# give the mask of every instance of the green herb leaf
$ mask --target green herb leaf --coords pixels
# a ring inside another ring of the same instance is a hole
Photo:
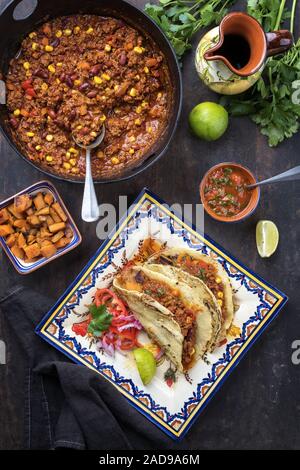
[[[108,330],[111,324],[113,317],[108,311],[106,306],[102,305],[98,307],[94,304],[93,304],[89,306],[89,310],[93,318],[89,325],[88,330],[91,333],[95,336],[100,336],[102,332]]]

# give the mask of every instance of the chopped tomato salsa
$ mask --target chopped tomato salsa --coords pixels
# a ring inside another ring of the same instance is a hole
[[[251,191],[247,190],[246,186],[250,184],[250,182],[247,176],[243,171],[236,168],[232,168],[228,166],[215,169],[208,177],[204,189],[204,196],[207,203],[212,211],[219,216],[230,217],[238,214],[247,207],[251,197]]]

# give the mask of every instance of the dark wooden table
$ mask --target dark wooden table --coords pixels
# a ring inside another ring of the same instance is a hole
[[[238,225],[219,224],[206,216],[205,229],[208,234],[246,264],[289,296],[289,303],[243,360],[196,423],[180,446],[184,448],[205,449],[232,448],[300,448],[300,366],[293,365],[291,359],[293,340],[300,339],[299,276],[299,241],[298,235],[300,210],[298,187],[296,183],[288,183],[277,186],[263,188],[260,206],[251,218]],[[188,113],[195,104],[207,100],[216,101],[218,97],[206,89],[198,79],[193,62],[193,51],[185,57],[183,72],[184,94],[183,109],[176,135],[165,156],[149,170],[134,179],[116,184],[98,185],[96,189],[99,201],[114,204],[117,208],[119,195],[127,195],[131,202],[145,185],[170,203],[199,203],[199,183],[205,171],[214,164],[224,161],[235,161],[246,165],[260,178],[265,178],[299,164],[300,134],[275,149],[270,149],[255,125],[247,118],[231,120],[229,128],[224,137],[215,143],[206,143],[195,138],[190,134],[187,123]],[[83,243],[79,248],[31,275],[24,277],[17,274],[4,253],[0,252],[1,296],[10,287],[17,284],[31,286],[54,299],[58,298],[100,245],[101,241],[96,236],[96,225],[83,223],[80,218],[82,187],[74,184],[53,181],[73,215],[83,236]],[[0,365],[0,449],[22,449],[23,391],[23,364],[14,362],[14,342],[8,342],[7,333],[0,318],[0,338],[7,341],[7,365]],[[20,159],[1,136],[0,200],[4,198],[45,177]],[[270,259],[262,259],[258,256],[255,243],[255,226],[259,219],[272,219],[280,230],[280,245],[275,255]],[[133,2],[143,8],[144,0]]]

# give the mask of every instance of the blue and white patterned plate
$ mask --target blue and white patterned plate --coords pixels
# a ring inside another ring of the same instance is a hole
[[[100,248],[84,269],[37,327],[36,332],[48,342],[75,361],[91,368],[111,382],[130,402],[138,410],[175,440],[182,437],[245,353],[287,301],[287,297],[240,263],[209,238],[198,233],[167,208],[167,205],[146,188],[139,196],[127,214],[118,224],[114,233]],[[225,268],[230,278],[235,294],[235,302],[239,307],[235,315],[233,333],[228,342],[207,356],[206,361],[200,360],[189,372],[189,378],[180,374],[171,388],[165,382],[164,375],[169,366],[168,360],[162,361],[152,382],[147,386],[143,385],[130,354],[126,357],[118,353],[112,358],[98,351],[95,343],[86,337],[76,336],[72,330],[72,324],[80,322],[79,318],[86,310],[85,306],[91,302],[96,288],[107,287],[110,283],[114,274],[125,262],[136,254],[142,241],[151,236],[166,241],[169,246],[181,246],[198,250],[218,260]]]

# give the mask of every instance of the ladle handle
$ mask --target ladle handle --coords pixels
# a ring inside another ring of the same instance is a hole
[[[81,214],[82,218],[85,222],[93,222],[98,220],[100,213],[96,195],[92,176],[91,163],[91,154],[90,149],[86,149],[86,167],[85,182],[83,199],[82,204],[82,210]]]
[[[292,33],[288,30],[279,30],[275,31],[266,33],[267,47],[267,55],[270,56],[276,55],[284,52],[291,48],[294,42]]]

